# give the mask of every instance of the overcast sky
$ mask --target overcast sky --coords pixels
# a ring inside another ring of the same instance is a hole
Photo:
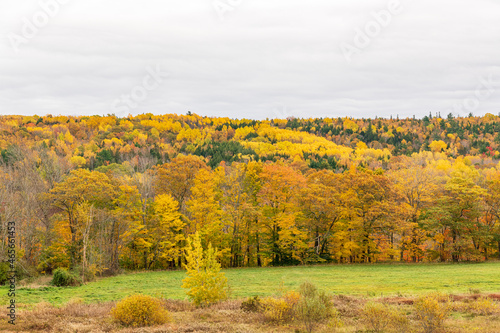
[[[289,117],[390,117],[422,117],[431,113],[462,115],[500,114],[500,0],[309,0],[197,0],[183,1],[161,0],[0,0],[0,114],[104,115],[113,113],[119,116],[152,112],[157,114],[194,112],[201,115],[259,119]]]

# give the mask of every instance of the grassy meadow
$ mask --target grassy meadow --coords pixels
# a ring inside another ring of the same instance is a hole
[[[205,308],[197,308],[186,300],[185,292],[181,285],[185,275],[184,271],[139,272],[98,279],[83,286],[61,288],[50,286],[50,276],[41,277],[36,280],[20,282],[15,295],[18,311],[17,325],[11,325],[5,320],[0,322],[0,332],[163,332],[168,331],[197,333],[246,332],[264,333],[279,332],[305,332],[303,322],[294,317],[278,321],[270,317],[267,311],[248,312],[242,310],[242,303],[247,296],[274,296],[280,291],[298,290],[301,282],[308,281],[330,294],[336,314],[318,324],[314,332],[320,333],[333,332],[353,333],[358,332],[393,332],[418,333],[426,331],[418,309],[415,303],[421,295],[439,292],[446,298],[436,311],[449,311],[433,332],[466,333],[478,332],[487,333],[500,333],[500,262],[481,263],[445,264],[413,264],[331,265],[230,269],[224,270],[231,289],[231,299]],[[112,319],[111,311],[117,301],[137,292],[161,298],[162,308],[168,311],[166,323],[150,327],[134,328],[126,327]],[[7,305],[7,288],[2,286],[0,301]],[[383,330],[377,329],[377,325],[383,325]],[[443,294],[454,294],[449,298]]]
[[[500,293],[500,262],[487,262],[485,263],[451,264],[379,264],[331,265],[230,269],[224,270],[231,289],[231,298],[238,299],[254,296],[269,296],[277,293],[280,288],[296,290],[303,281],[310,281],[330,294],[341,295],[377,297],[384,296],[413,296],[437,291],[445,293],[460,294],[473,292],[478,293]],[[100,278],[83,286],[60,288],[38,283],[18,287],[16,294],[17,302],[23,304],[34,304],[42,301],[57,305],[63,304],[74,298],[82,299],[86,303],[104,302],[118,300],[135,293],[141,293],[168,299],[186,299],[185,291],[181,287],[185,275],[185,271],[159,271],[122,274],[114,277]],[[7,287],[2,287],[0,301],[7,305]]]

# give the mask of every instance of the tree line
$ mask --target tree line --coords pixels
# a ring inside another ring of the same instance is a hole
[[[111,274],[123,269],[165,269],[182,267],[187,238],[197,232],[205,249],[210,244],[217,249],[217,256],[223,267],[290,265],[328,262],[349,263],[392,261],[481,261],[500,255],[500,172],[498,168],[476,169],[466,157],[450,161],[443,153],[424,153],[394,158],[390,168],[373,170],[354,166],[342,172],[312,169],[304,162],[257,162],[222,164],[212,170],[201,157],[180,154],[169,162],[137,172],[128,165],[113,164],[97,170],[82,168],[67,170],[48,155],[19,150],[16,163],[3,167],[0,197],[2,204],[2,261],[6,261],[6,221],[16,221],[19,259],[24,273],[49,272],[59,267],[86,269],[95,274]]]

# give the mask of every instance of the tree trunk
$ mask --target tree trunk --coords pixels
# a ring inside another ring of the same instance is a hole
[[[317,256],[318,255],[320,254],[319,249],[320,242],[319,241],[319,227],[316,227],[314,246],[316,251]]]
[[[262,266],[262,262],[260,254],[260,244],[259,235],[257,232],[256,237],[256,241],[257,245],[256,249],[257,253],[257,266],[260,267]],[[500,241],[499,243],[499,249],[500,247]]]

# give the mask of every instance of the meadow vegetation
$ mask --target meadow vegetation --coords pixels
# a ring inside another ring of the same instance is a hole
[[[7,332],[161,332],[169,331],[182,332],[336,332],[402,332],[438,332],[463,333],[474,332],[495,333],[500,331],[499,308],[499,298],[485,298],[471,294],[451,297],[445,302],[437,296],[427,296],[426,301],[421,303],[421,298],[409,297],[378,297],[372,298],[342,295],[328,296],[330,311],[315,314],[321,319],[312,324],[299,313],[293,312],[301,306],[301,300],[287,299],[286,295],[275,294],[272,298],[278,301],[272,304],[277,307],[271,316],[268,308],[259,306],[253,311],[244,310],[244,300],[228,300],[206,307],[196,307],[190,302],[183,300],[158,299],[155,303],[160,305],[159,311],[163,314],[158,323],[151,326],[129,327],[124,323],[113,319],[112,312],[118,306],[116,302],[85,303],[78,299],[74,299],[64,305],[57,307],[46,302],[37,304],[33,309],[20,311],[19,321],[15,328],[5,322],[0,322],[0,330]],[[484,299],[488,299],[487,313],[479,314],[474,308],[484,306]],[[278,314],[288,316],[278,320],[274,315]],[[291,309],[287,306],[283,306],[287,301],[294,305]],[[421,316],[432,312],[434,317]]]
[[[18,324],[15,331],[44,332],[158,332],[169,330],[180,332],[459,332],[498,332],[500,328],[500,294],[496,293],[498,285],[500,262],[475,264],[375,265],[341,265],[327,266],[223,269],[232,291],[230,299],[214,301],[204,304],[191,301],[181,286],[187,275],[185,271],[176,271],[133,273],[104,278],[80,286],[60,287],[49,286],[49,279],[28,285],[19,290],[20,311]],[[10,331],[12,327],[0,322],[0,330]],[[402,280],[408,280],[407,289],[396,283]],[[462,276],[467,279],[458,283],[448,285]]]

